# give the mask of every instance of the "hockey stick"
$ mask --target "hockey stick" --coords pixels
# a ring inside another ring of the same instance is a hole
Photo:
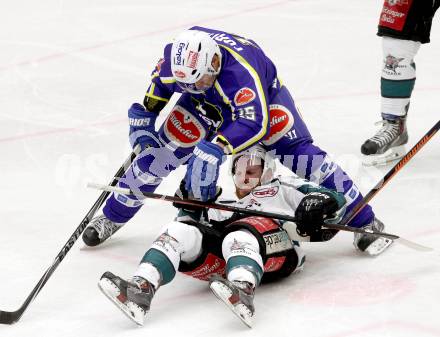
[[[56,257],[52,265],[48,268],[19,309],[15,311],[0,311],[0,324],[13,324],[19,320],[29,305],[35,298],[38,294],[61,262],[70,250],[95,214],[106,200],[110,193],[109,191],[103,191],[92,207],[63,247]],[[109,186],[115,186],[117,183],[120,177],[122,177],[126,170],[137,155],[140,149],[137,146],[116,173]]]
[[[269,212],[254,210],[232,206],[226,204],[214,203],[208,203],[196,200],[188,199],[182,199],[178,197],[148,192],[142,192],[142,195],[147,198],[167,201],[176,203],[177,204],[188,205],[206,208],[210,208],[232,212],[238,212],[244,214],[293,222],[295,222],[295,217],[287,215]],[[433,249],[402,238],[396,235],[372,230],[365,230],[360,228],[350,227],[338,224],[325,224],[326,228],[358,233],[375,235],[388,238],[400,243],[413,249],[421,251],[430,251]],[[88,187],[110,192],[114,192],[125,195],[132,195],[137,196],[129,188],[123,188],[113,187],[106,185],[92,183],[88,183]]]

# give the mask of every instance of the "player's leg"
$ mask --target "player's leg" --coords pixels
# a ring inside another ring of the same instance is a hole
[[[255,288],[262,282],[270,282],[288,276],[294,272],[302,270],[305,259],[305,256],[297,243],[291,241],[287,233],[276,222],[271,219],[255,217],[247,217],[234,222],[225,228],[222,244],[222,253],[226,263],[226,279],[220,276],[212,277],[210,287],[214,294],[232,310],[247,326],[251,327],[255,310],[253,303]]]
[[[198,259],[202,252],[202,242],[203,236],[201,232],[197,227],[174,221],[165,226],[162,230],[160,235],[153,243],[142,259],[135,273],[129,280],[125,280],[109,272],[103,274],[98,284],[102,292],[121,310],[138,325],[143,325],[150,309],[152,300],[159,287],[168,284],[173,280],[182,260],[188,265]]]
[[[191,155],[195,144],[205,138],[208,125],[192,112],[193,108],[189,95],[182,95],[159,130],[158,135],[157,146],[145,149],[135,160],[125,173],[118,186],[124,188],[130,188],[134,193],[138,192],[139,196],[126,196],[115,192],[108,199],[103,209],[103,215],[94,218],[84,232],[83,239],[88,246],[96,246],[103,242],[118,230],[134,216],[143,205],[143,198],[140,192],[154,192],[164,178],[180,165],[186,162]]]
[[[372,137],[365,141],[361,148],[361,152],[365,155],[364,161],[365,165],[381,165],[402,157],[406,152],[404,145],[408,142],[406,119],[410,104],[410,100],[416,78],[416,68],[414,59],[422,43],[428,43],[429,41],[432,19],[438,4],[432,1],[394,2],[385,1],[379,22],[378,35],[382,37],[383,63],[381,78],[381,109],[382,121],[379,122],[382,126]]]
[[[253,302],[255,288],[260,283],[264,269],[263,261],[258,240],[249,230],[241,229],[228,233],[223,240],[222,245],[222,250],[223,256],[226,262],[226,278],[219,276],[212,277],[210,283],[210,287],[214,294],[222,301],[249,327],[251,327],[255,310]]]
[[[327,188],[332,189],[344,194],[346,201],[347,212],[349,212],[363,197],[359,190],[350,177],[326,152],[319,147],[313,144],[312,138],[304,122],[296,108],[294,102],[287,89],[283,86],[278,95],[272,98],[270,107],[271,119],[275,127],[273,132],[271,127],[271,134],[262,142],[267,146],[268,150],[275,154],[280,160],[282,164],[299,176],[316,183]],[[366,205],[348,225],[359,228],[373,225],[375,221],[375,216],[370,205]],[[365,252],[366,246],[358,247],[355,242],[355,247]],[[283,121],[282,127],[275,124],[276,121]],[[375,239],[382,240],[380,237]]]

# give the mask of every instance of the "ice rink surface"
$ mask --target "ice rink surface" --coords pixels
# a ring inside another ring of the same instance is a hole
[[[255,39],[278,66],[279,75],[290,89],[318,145],[328,151],[355,179],[363,192],[367,192],[389,168],[365,168],[360,165],[360,144],[376,130],[373,123],[379,119],[379,76],[381,64],[381,41],[375,34],[382,2],[378,0],[216,1],[151,1],[129,0],[55,1],[3,0],[0,18],[0,176],[0,310],[17,310],[96,199],[100,193],[85,187],[88,181],[107,183],[129,153],[126,112],[131,102],[142,101],[152,68],[161,55],[163,46],[182,29],[200,25],[232,32]],[[308,258],[304,271],[279,283],[259,288],[255,298],[256,312],[254,328],[250,331],[208,291],[207,284],[182,275],[158,291],[146,326],[138,328],[113,306],[99,291],[96,285],[101,274],[107,270],[128,278],[162,226],[174,217],[175,209],[168,203],[150,201],[131,222],[108,242],[96,249],[85,249],[80,238],[19,322],[12,326],[0,326],[0,337],[91,336],[198,336],[425,337],[440,336],[440,135],[436,135],[417,155],[371,202],[377,215],[386,225],[386,230],[435,248],[433,252],[421,253],[396,244],[379,258],[369,258],[354,252],[351,233],[340,233],[330,242],[304,245]],[[434,20],[431,44],[423,46],[416,57],[417,79],[408,120],[411,147],[439,119],[440,29],[438,16]],[[180,169],[168,177],[157,191],[172,194],[185,171]],[[221,180],[227,194],[232,192],[232,182],[224,170]]]

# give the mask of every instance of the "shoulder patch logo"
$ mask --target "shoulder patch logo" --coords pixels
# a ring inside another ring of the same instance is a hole
[[[249,87],[246,87],[242,88],[238,91],[237,92],[234,97],[234,102],[236,106],[241,106],[247,104],[255,99],[256,95],[254,91],[250,88]]]

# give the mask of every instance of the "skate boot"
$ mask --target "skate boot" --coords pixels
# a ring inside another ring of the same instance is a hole
[[[88,246],[96,246],[102,243],[106,240],[117,231],[125,224],[123,223],[116,223],[108,219],[104,215],[100,215],[92,219],[89,226],[86,228],[82,237],[84,242]]]
[[[242,281],[237,281],[231,282],[219,276],[213,276],[210,281],[210,288],[216,297],[225,303],[248,327],[252,328],[252,322],[255,309],[254,308],[253,301],[255,288],[250,283]]]
[[[355,248],[372,256],[379,255],[393,243],[392,239],[381,237],[365,233],[354,233],[354,243]],[[376,218],[374,218],[372,222],[361,229],[378,231],[382,232],[384,229],[384,225],[381,221]]]
[[[382,124],[382,126],[373,137],[369,138],[362,146],[361,151],[364,156],[364,165],[369,166],[386,164],[391,161],[401,158],[406,153],[404,145],[408,142],[408,135],[406,125],[406,116],[383,115],[383,120],[377,124]]]
[[[103,293],[107,297],[128,317],[140,326],[143,326],[147,315],[150,309],[151,302],[155,293],[155,289],[153,285],[143,278],[135,275],[131,280],[126,281],[110,272],[105,272],[98,283],[98,286]]]

